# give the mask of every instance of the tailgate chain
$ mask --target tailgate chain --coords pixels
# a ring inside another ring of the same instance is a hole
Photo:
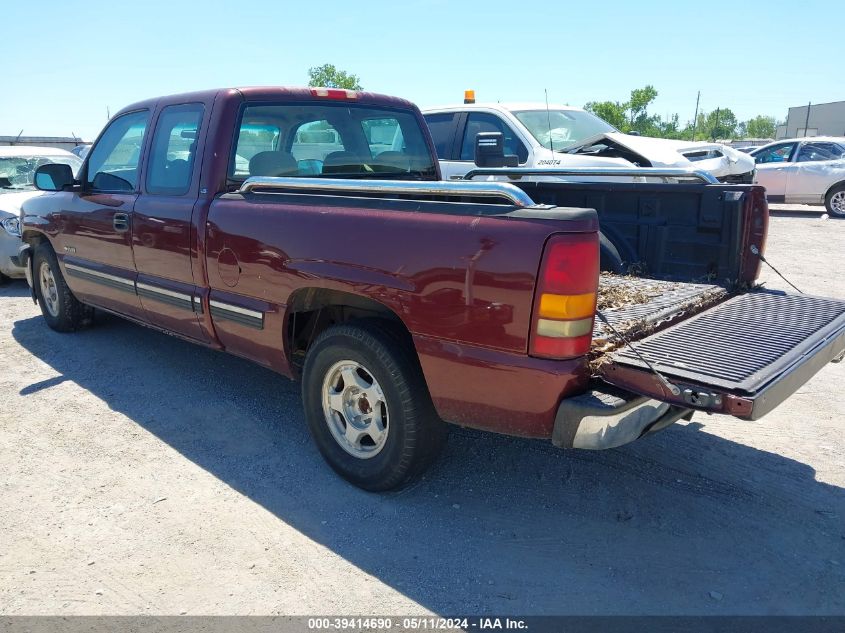
[[[762,262],[768,266],[791,287],[801,294],[805,294],[790,281],[767,260],[760,251],[758,247],[752,244],[750,247],[750,251],[755,255],[759,257]]]
[[[601,310],[596,309],[596,313],[599,318],[622,343],[631,349],[634,353],[654,374],[665,387],[675,396],[679,396],[681,392],[680,388],[671,382],[663,375],[653,367],[651,363],[641,355],[634,345],[618,332],[604,315]]]

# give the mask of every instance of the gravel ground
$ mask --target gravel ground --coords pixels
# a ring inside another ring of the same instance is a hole
[[[548,444],[455,429],[441,461],[415,486],[397,494],[371,495],[345,484],[325,466],[306,433],[297,386],[245,361],[203,349],[109,316],[75,336],[49,331],[20,283],[0,289],[0,486],[0,612],[7,614],[408,614],[417,613],[620,614],[845,614],[845,364],[829,365],[773,414],[755,423],[704,414],[621,449],[598,453],[557,451]],[[806,292],[845,298],[845,221],[820,219],[821,212],[778,209],[771,223],[768,258]],[[766,272],[767,286],[785,288],[781,280]]]

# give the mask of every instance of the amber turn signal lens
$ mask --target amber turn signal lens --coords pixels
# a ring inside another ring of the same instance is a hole
[[[543,293],[540,298],[539,314],[540,318],[555,319],[581,319],[592,317],[595,311],[596,299],[596,293],[589,293],[574,295],[562,295],[547,293]]]

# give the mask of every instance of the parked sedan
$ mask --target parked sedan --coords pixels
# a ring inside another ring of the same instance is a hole
[[[70,165],[75,176],[83,161],[68,151],[56,148],[20,146],[0,147],[0,283],[6,282],[10,278],[23,278],[26,270],[17,264],[16,259],[21,242],[19,221],[20,207],[25,200],[43,194],[36,190],[33,183],[35,170],[41,165],[49,163],[62,163]]]
[[[768,200],[772,202],[780,202],[815,205],[825,205],[831,216],[845,219],[845,137],[810,137],[806,138],[781,140],[761,147],[751,153],[756,163],[756,173],[755,182],[766,187]]]

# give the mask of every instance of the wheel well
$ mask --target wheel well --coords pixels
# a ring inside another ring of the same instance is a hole
[[[22,235],[22,241],[29,244],[33,250],[43,243],[45,243],[52,248],[49,240],[42,233],[35,231],[25,231]]]
[[[374,300],[342,291],[319,288],[305,288],[295,292],[288,303],[287,314],[286,347],[292,368],[297,376],[300,375],[309,346],[323,331],[334,325],[351,321],[376,319],[391,322],[407,336],[407,341],[412,344],[410,333],[396,313],[385,305]]]
[[[827,202],[828,196],[836,189],[845,186],[845,180],[842,180],[831,185],[825,193],[824,197],[824,201]]]

